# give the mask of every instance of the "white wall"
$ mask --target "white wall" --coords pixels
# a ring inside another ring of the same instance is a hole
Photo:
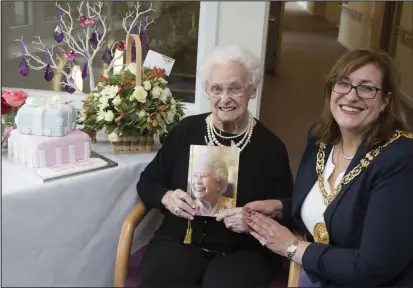
[[[269,10],[269,2],[201,2],[201,10],[199,30],[198,62],[217,45],[239,44],[245,47],[262,59],[262,67],[264,67],[266,41],[267,37],[267,29]],[[210,108],[204,92],[204,88],[197,81],[197,90],[194,110],[200,113],[209,112]],[[258,118],[260,106],[262,88],[262,84],[259,88],[256,100],[250,100],[249,109],[254,116]]]

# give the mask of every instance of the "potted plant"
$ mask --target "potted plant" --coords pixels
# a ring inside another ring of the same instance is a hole
[[[168,132],[168,128],[180,121],[183,116],[183,104],[176,100],[167,86],[167,82],[164,78],[165,70],[155,67],[151,69],[142,68],[139,56],[136,63],[130,61],[131,53],[127,53],[127,66],[117,73],[99,77],[97,88],[84,103],[79,120],[84,126],[84,130],[94,131],[104,129],[109,135],[109,140],[112,144],[115,152],[122,153],[131,153],[150,152],[154,143],[154,136],[161,136]],[[138,48],[140,43],[137,35],[129,35],[134,38]]]

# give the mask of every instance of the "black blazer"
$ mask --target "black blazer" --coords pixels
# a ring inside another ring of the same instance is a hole
[[[330,237],[330,245],[311,243],[303,254],[302,265],[312,282],[320,281],[323,285],[358,286],[413,286],[413,280],[413,140],[402,136],[384,149],[361,174],[346,185],[327,208],[324,215],[326,224]],[[316,157],[318,150],[313,137],[309,136],[296,179],[295,187],[292,199],[292,215],[298,228],[307,235],[309,240],[314,240],[301,219],[301,209],[303,202],[317,180],[316,167]],[[346,171],[353,169],[368,151],[362,143]],[[333,147],[329,144],[326,149],[325,159],[326,161]]]

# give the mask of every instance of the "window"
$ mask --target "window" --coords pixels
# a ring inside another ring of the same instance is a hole
[[[175,63],[168,81],[173,94],[185,102],[195,103],[195,82],[198,40],[198,29],[200,2],[187,2],[155,1],[151,5],[155,11],[148,15],[154,18],[154,23],[150,24],[147,31],[149,42],[143,49],[143,60],[149,49],[168,56],[175,59]],[[30,52],[34,53],[42,59],[45,59],[45,53],[37,51],[35,46],[31,44],[35,36],[39,35],[44,43],[49,47],[53,45],[59,46],[53,38],[54,30],[57,24],[57,9],[54,2],[38,1],[22,2],[2,2],[3,27],[2,34],[3,67],[12,67],[3,76],[3,86],[31,89],[53,90],[53,87],[58,87],[57,83],[46,82],[41,71],[30,70],[29,76],[24,77],[20,76],[18,69],[20,59],[15,54],[20,51],[20,44],[14,40],[23,38]],[[151,2],[119,1],[108,2],[104,4],[103,14],[107,16],[108,23],[112,26],[109,40],[115,41],[124,39],[125,33],[122,27],[122,20],[126,13],[137,3],[141,4],[140,11],[150,7]],[[102,72],[103,64],[100,60],[100,55],[96,55],[93,65],[95,80]],[[69,3],[76,19],[78,15],[76,6],[81,1],[70,1]],[[84,84],[84,92],[88,93],[90,91],[88,78]],[[77,65],[83,66],[84,60],[78,57],[75,61]],[[67,8],[66,2],[58,1],[62,7]],[[79,30],[79,35],[83,36],[83,32]]]

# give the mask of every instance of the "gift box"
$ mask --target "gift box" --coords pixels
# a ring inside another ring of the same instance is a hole
[[[22,134],[34,135],[38,136],[59,137],[65,136],[76,128],[76,119],[77,115],[74,107],[69,103],[64,101],[59,97],[45,98],[40,98],[28,97],[25,103],[19,110],[15,120],[18,132]]]

